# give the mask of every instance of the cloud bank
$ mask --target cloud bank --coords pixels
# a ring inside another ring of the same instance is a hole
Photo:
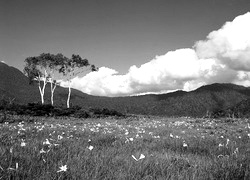
[[[209,33],[206,39],[201,41],[196,42],[192,48],[180,49],[168,52],[165,55],[157,56],[152,60],[138,67],[134,65],[129,68],[127,74],[121,76],[116,70],[106,67],[102,67],[96,72],[92,72],[83,77],[77,77],[72,80],[72,87],[89,94],[103,96],[122,96],[146,93],[162,93],[180,89],[190,91],[203,85],[217,82],[220,83],[233,83],[248,86],[250,85],[250,22],[250,12],[235,18],[232,22],[227,22],[218,30]]]

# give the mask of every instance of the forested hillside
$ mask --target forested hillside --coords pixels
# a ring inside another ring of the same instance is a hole
[[[148,95],[125,97],[104,97],[92,96],[73,89],[71,97],[71,102],[73,106],[77,105],[86,109],[93,108],[103,108],[114,109],[123,113],[136,114],[161,115],[168,116],[197,116],[202,117],[214,111],[225,110],[233,107],[243,101],[247,100],[250,96],[250,89],[246,87],[232,84],[220,84],[216,83],[216,84],[207,85],[190,92],[178,91],[166,94],[153,95],[153,94]],[[0,94],[2,98],[8,99],[15,99],[14,103],[26,104],[30,102],[40,102],[40,96],[38,88],[36,84],[30,85],[27,77],[23,75],[23,73],[17,69],[9,66],[3,63],[0,63]],[[54,95],[55,106],[66,106],[66,102],[69,89],[61,87],[57,87]],[[48,84],[45,90],[45,103],[50,103],[50,89]]]

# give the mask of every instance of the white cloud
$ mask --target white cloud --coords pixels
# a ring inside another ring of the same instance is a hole
[[[239,70],[250,71],[250,33],[249,35],[250,29],[250,12],[247,13],[239,16],[235,18],[232,22],[227,22],[221,29],[212,32],[207,36],[207,40],[202,41],[198,41],[194,46],[199,57],[202,58],[216,58],[222,63],[229,67],[230,69]]]
[[[131,66],[127,74],[123,75],[118,75],[118,72],[112,69],[106,67],[102,67],[96,72],[92,72],[81,78],[77,77],[72,80],[72,87],[79,89],[86,93],[96,95],[110,96],[127,95],[144,93],[151,92],[164,92],[178,89],[182,89],[185,83],[194,79],[198,79],[201,73],[209,70],[205,66],[207,65],[200,66],[200,61],[197,57],[196,52],[192,49],[181,49],[169,52],[166,54],[161,56],[157,56],[152,60],[144,64],[139,67]],[[208,68],[211,66],[208,62]]]
[[[128,85],[127,77],[123,75],[117,75],[118,72],[112,69],[106,67],[102,67],[98,70],[100,71],[92,72],[81,78],[77,77],[72,80],[72,87],[81,90],[86,93],[90,94],[103,96],[112,95],[121,95],[126,94],[131,91],[129,86]]]
[[[83,77],[77,77],[73,79],[72,87],[80,90],[88,94],[106,96],[118,96],[138,94],[152,92],[158,93],[171,91],[179,89],[188,90],[192,90],[203,85],[217,82],[222,83],[230,83],[230,82],[243,85],[249,85],[250,81],[248,80],[250,68],[250,13],[246,13],[245,15],[238,16],[231,22],[227,22],[221,29],[212,32],[208,35],[206,40],[195,43],[194,48],[179,49],[175,51],[167,52],[165,55],[157,56],[152,60],[138,67],[134,65],[129,68],[127,74],[123,75],[119,75],[117,71],[106,67],[102,67],[96,72],[92,72]]]

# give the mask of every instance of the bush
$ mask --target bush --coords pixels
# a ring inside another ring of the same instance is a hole
[[[81,109],[77,111],[76,112],[74,115],[74,117],[79,118],[87,118],[91,117],[90,113],[82,109]]]
[[[113,116],[122,117],[126,116],[121,113],[115,110],[110,110],[106,108],[101,109],[99,108],[91,108],[89,111],[96,117],[100,117]]]
[[[75,113],[76,110],[72,108],[62,108],[58,107],[56,108],[52,111],[52,115],[55,116],[69,116]]]
[[[101,117],[113,116],[120,117],[124,117],[125,115],[115,110],[110,110],[106,108],[101,109],[99,108],[93,108],[88,111],[81,108],[82,107],[76,106],[70,108],[56,107],[55,107],[49,104],[31,103],[26,104],[28,105],[12,104],[6,105],[5,106],[6,102],[2,101],[0,103],[0,110],[3,110],[9,113],[19,115],[42,116],[70,116],[78,118],[83,118],[96,117],[100,118]]]

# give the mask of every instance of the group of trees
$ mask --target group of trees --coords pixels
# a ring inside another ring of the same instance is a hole
[[[97,69],[95,65],[91,65],[87,59],[83,59],[78,55],[73,54],[71,58],[68,58],[61,54],[56,54],[56,55],[48,53],[43,53],[38,56],[25,58],[25,62],[24,73],[29,79],[30,84],[34,82],[37,82],[41,98],[42,105],[44,102],[44,98],[45,88],[48,83],[50,83],[51,95],[51,104],[54,104],[53,98],[54,100],[54,92],[56,88],[60,83],[61,80],[64,80],[68,82],[68,89],[67,108],[69,108],[69,104],[71,92],[71,82],[74,77],[81,73],[85,71],[96,71]]]

